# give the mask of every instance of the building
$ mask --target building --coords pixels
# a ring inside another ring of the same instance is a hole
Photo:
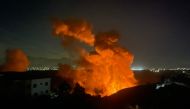
[[[35,96],[48,94],[50,92],[51,86],[50,87],[51,82],[51,78],[40,78],[38,79],[33,79],[29,80],[28,85],[29,83],[30,88],[29,93],[29,95]]]
[[[23,96],[27,97],[34,96],[46,95],[50,93],[51,89],[51,84],[52,76],[50,72],[37,71],[34,71],[30,72],[25,72],[21,73],[11,72],[1,72],[0,75],[0,96],[11,97]]]

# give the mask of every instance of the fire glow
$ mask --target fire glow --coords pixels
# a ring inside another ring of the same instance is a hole
[[[25,72],[30,64],[30,63],[26,54],[20,49],[8,49],[6,52],[6,60],[4,64],[2,65],[0,65],[0,71],[3,72]]]
[[[108,96],[122,89],[132,87],[137,85],[137,82],[131,69],[130,68],[133,61],[133,55],[130,53],[118,43],[119,35],[118,33],[113,31],[96,34],[93,34],[92,30],[92,26],[87,22],[83,20],[69,19],[70,20],[56,21],[54,24],[54,31],[55,35],[60,37],[63,41],[63,45],[69,41],[78,41],[84,43],[92,48],[92,50],[87,50],[83,47],[78,45],[74,47],[72,47],[77,53],[80,58],[76,62],[76,67],[74,68],[68,65],[60,65],[59,72],[58,74],[63,78],[73,84],[78,84],[85,89],[86,93],[94,96],[99,94],[101,97]]]

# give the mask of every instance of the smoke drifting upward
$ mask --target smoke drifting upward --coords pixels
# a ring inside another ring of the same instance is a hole
[[[22,72],[26,71],[28,66],[29,66],[29,61],[25,53],[20,49],[10,49],[6,51],[6,62],[2,65],[0,67],[0,71],[5,72],[11,71],[18,72]]]
[[[92,33],[91,29],[91,25],[87,22],[83,20],[73,19],[69,19],[67,20],[63,21],[65,22],[60,21],[56,21],[54,24],[54,32],[55,34],[61,36],[59,37],[63,36],[67,36],[71,38],[76,39],[80,41],[88,44],[92,46],[94,42],[94,35]]]
[[[119,34],[118,33],[113,31],[102,33],[95,35],[92,32],[92,28],[88,22],[81,20],[63,20],[65,21],[60,21],[55,23],[54,26],[54,33],[63,39],[63,40],[69,37],[73,39],[73,40],[77,40],[86,44],[94,48],[93,49],[92,51],[87,51],[84,47],[80,46],[81,47],[79,52],[80,58],[77,62],[77,66],[74,68],[68,65],[60,65],[59,73],[58,74],[62,77],[69,82],[73,84],[78,84],[84,88],[86,93],[93,95],[108,96],[122,89],[130,87],[137,85],[137,82],[131,69],[130,68],[131,63],[132,65],[133,59],[133,55],[130,53],[118,43]]]

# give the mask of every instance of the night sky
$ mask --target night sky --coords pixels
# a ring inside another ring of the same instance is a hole
[[[135,57],[133,66],[141,66],[146,68],[161,67],[171,68],[180,67],[190,67],[190,4],[188,1],[178,0],[128,0],[5,0],[1,0],[0,5],[0,58],[4,58],[4,53],[7,48],[21,48],[31,57],[35,58],[42,57],[45,59],[52,59],[69,58],[69,56],[63,48],[61,47],[60,40],[52,35],[52,19],[55,18],[65,19],[70,17],[75,18],[80,18],[85,19],[91,23],[92,23],[94,32],[97,33],[101,31],[115,30],[119,32],[121,36],[120,39],[122,45],[126,47],[129,51],[133,53]]]

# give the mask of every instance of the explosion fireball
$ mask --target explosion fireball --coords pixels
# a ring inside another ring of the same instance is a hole
[[[63,41],[63,44],[67,42],[69,38],[69,40],[78,41],[84,43],[92,48],[92,50],[88,50],[83,47],[78,45],[74,47],[77,47],[77,52],[80,58],[76,62],[76,67],[74,68],[68,65],[60,65],[59,74],[63,79],[67,80],[73,84],[78,84],[85,89],[86,93],[94,96],[99,94],[101,97],[108,96],[122,89],[132,87],[137,85],[137,80],[136,80],[132,71],[130,68],[133,61],[133,55],[118,43],[119,35],[118,33],[113,31],[101,33],[95,35],[92,31],[92,26],[87,22],[83,20],[69,19],[70,20],[56,21],[53,27],[55,35],[60,37]]]

